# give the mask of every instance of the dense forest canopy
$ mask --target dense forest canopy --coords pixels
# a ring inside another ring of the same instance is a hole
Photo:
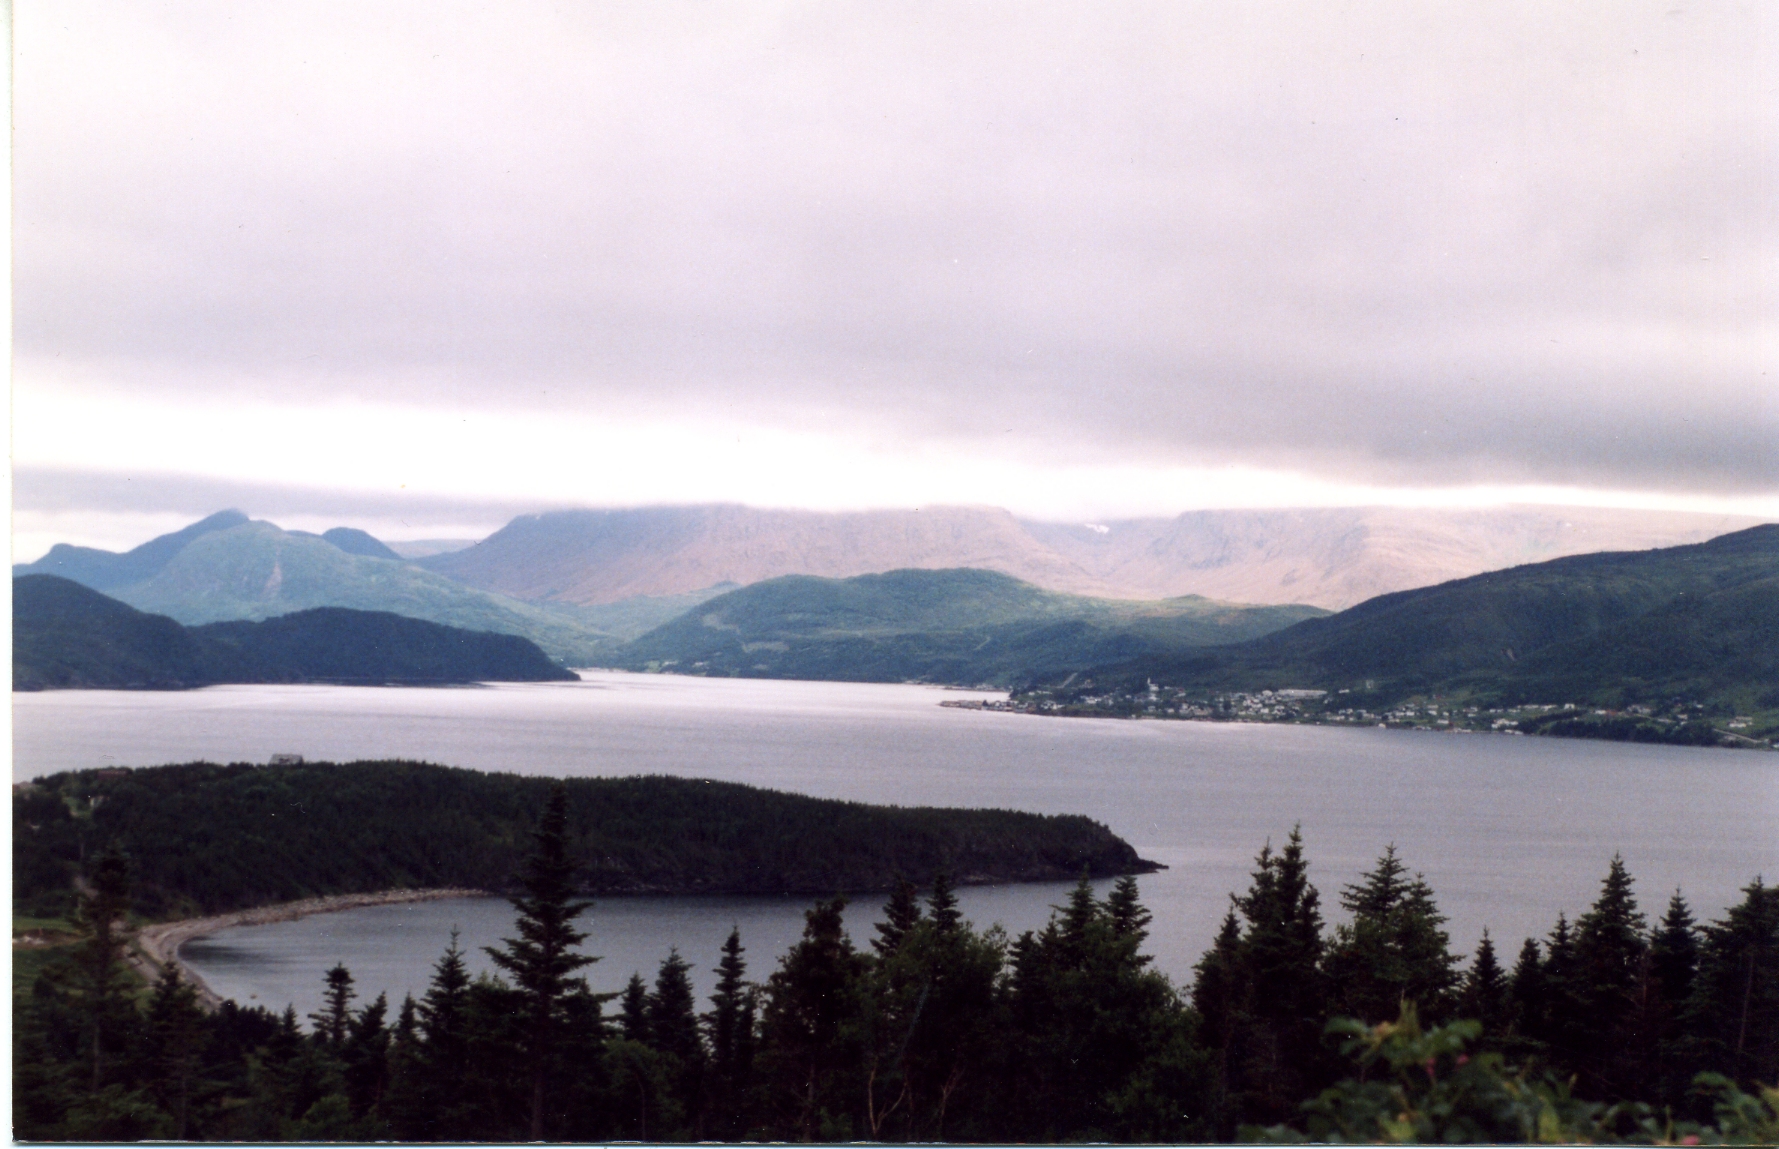
[[[187,628],[167,617],[142,612],[70,580],[50,575],[29,575],[14,579],[13,689],[98,688],[176,689],[220,683],[298,683],[305,682],[431,684],[488,681],[573,681],[575,676],[550,660],[534,643],[514,635],[465,630],[390,613],[331,607],[300,611],[257,622],[222,622]]]
[[[816,902],[801,940],[768,970],[752,965],[737,933],[714,955],[669,954],[651,984],[638,975],[622,994],[593,994],[579,971],[599,949],[580,929],[570,847],[573,803],[564,787],[548,795],[515,878],[516,935],[490,950],[500,974],[470,979],[454,937],[442,939],[430,986],[419,1000],[362,999],[344,966],[325,972],[326,1004],[309,1018],[230,1003],[208,1016],[173,970],[144,994],[131,991],[120,961],[133,876],[128,858],[109,850],[87,862],[79,940],[14,999],[15,1132],[32,1139],[401,1140],[1191,1141],[1232,1139],[1350,1141],[1773,1142],[1779,1127],[1779,891],[1755,880],[1719,920],[1700,925],[1678,892],[1658,918],[1642,910],[1630,874],[1613,858],[1592,907],[1506,955],[1487,936],[1469,961],[1451,952],[1434,892],[1391,851],[1338,896],[1340,922],[1330,930],[1301,838],[1264,850],[1190,987],[1173,987],[1142,954],[1150,919],[1130,876],[1099,900],[1084,879],[1044,928],[1013,937],[963,921],[943,873],[924,894],[901,882],[867,931],[844,898]],[[705,1009],[693,998],[688,960],[714,960],[720,980]]]
[[[114,846],[134,858],[138,905],[153,911],[217,911],[320,895],[437,887],[508,889],[551,780],[395,761],[264,766],[199,764],[56,774],[14,789],[14,906],[54,911],[79,860]],[[943,870],[963,882],[1050,880],[1140,872],[1155,868],[1107,828],[1084,817],[1007,811],[876,806],[806,797],[730,783],[665,777],[568,779],[568,833],[582,891],[597,892],[824,894],[888,890],[900,874],[924,883]]]

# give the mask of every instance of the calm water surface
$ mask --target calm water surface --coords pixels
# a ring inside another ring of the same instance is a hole
[[[1510,954],[1523,936],[1548,932],[1558,912],[1586,909],[1613,853],[1622,853],[1652,914],[1681,885],[1701,917],[1715,917],[1756,874],[1779,874],[1779,755],[1512,737],[1284,726],[1054,719],[939,708],[940,699],[973,696],[917,686],[697,679],[586,671],[582,682],[445,689],[241,686],[178,693],[62,692],[14,695],[15,781],[72,768],[198,760],[259,761],[283,751],[318,759],[405,757],[483,769],[566,777],[655,773],[729,780],[822,796],[886,803],[983,806],[1089,814],[1171,869],[1140,880],[1154,919],[1150,948],[1160,968],[1184,982],[1262,846],[1300,824],[1329,917],[1338,919],[1337,895],[1390,843],[1434,885],[1457,947],[1471,949],[1486,925]],[[187,947],[186,954],[218,990],[243,999],[313,1009],[323,969],[343,959],[369,995],[420,988],[456,922],[468,949],[493,942],[511,927],[504,901],[480,899],[368,909],[228,932]],[[803,903],[769,899],[603,899],[589,917],[595,988],[617,989],[635,968],[649,973],[676,943],[707,985],[721,939],[739,923],[756,978],[800,931]],[[1015,931],[1041,924],[1063,887],[1024,886],[967,891],[963,907],[980,926],[1000,921]],[[876,899],[865,899],[851,912],[854,939],[867,937]]]

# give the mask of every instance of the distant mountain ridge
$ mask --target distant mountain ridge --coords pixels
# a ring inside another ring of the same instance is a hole
[[[339,527],[320,535],[288,531],[229,510],[122,554],[59,545],[38,562],[14,567],[14,575],[47,574],[70,578],[141,609],[190,625],[237,620],[260,620],[321,606],[388,612],[464,629],[517,635],[541,645],[551,656],[579,666],[596,662],[602,651],[660,621],[663,608],[641,611],[638,621],[611,634],[609,623],[627,621],[614,615],[594,624],[573,606],[541,607],[466,586],[407,562],[367,532]]]
[[[1305,606],[1243,606],[1193,597],[1154,602],[1097,599],[1051,592],[994,571],[960,570],[900,570],[839,580],[796,575],[771,579],[715,597],[620,648],[612,662],[619,667],[695,674],[863,681],[926,681],[966,684],[1004,684],[1051,671],[1079,669],[1121,659],[1255,637],[1326,612]]]
[[[841,578],[904,569],[975,568],[1003,573],[1045,589],[1097,597],[1153,600],[1192,595],[1243,603],[1301,603],[1339,610],[1382,594],[1568,554],[1649,548],[1697,542],[1759,522],[1748,517],[1600,509],[1512,507],[1482,510],[1363,508],[1191,512],[1174,517],[1070,525],[1023,520],[996,508],[938,507],[919,510],[830,513],[706,505],[556,512],[520,517],[473,547],[419,559],[420,565],[471,586],[529,601],[598,605],[639,595],[676,595],[727,582],[746,585],[789,574]]]
[[[30,574],[13,580],[13,673],[15,690],[70,688],[176,689],[222,683],[354,682],[375,683],[445,683],[573,680],[575,676],[552,663],[534,644],[515,636],[468,631],[387,613],[325,608],[290,613],[264,622],[227,622],[189,628],[163,616],[144,613],[67,578]]]
[[[1766,524],[1692,545],[1638,552],[1603,552],[1526,565],[1376,598],[1330,617],[1308,620],[1262,638],[1202,652],[1136,659],[1102,667],[1069,687],[1078,694],[1153,682],[1200,691],[1241,691],[1293,687],[1350,691],[1355,706],[1382,704],[1418,693],[1465,693],[1515,704],[1581,701],[1617,706],[1648,700],[1715,699],[1752,710],[1779,708],[1779,525]]]

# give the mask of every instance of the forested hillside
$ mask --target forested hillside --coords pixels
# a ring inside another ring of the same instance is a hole
[[[845,579],[785,576],[728,592],[623,646],[613,660],[621,667],[698,674],[864,681],[928,681],[969,684],[1013,681],[1040,674],[1081,669],[1146,654],[1236,641],[1261,635],[1325,612],[1305,606],[1246,606],[1191,597],[1151,602],[1089,598],[1052,592],[991,570],[900,570]]]
[[[516,636],[462,630],[388,613],[329,608],[298,612],[261,622],[234,622],[187,628],[164,616],[143,613],[68,579],[32,574],[13,580],[13,681],[15,690],[74,688],[178,689],[221,683],[446,683],[573,680],[575,676],[550,661],[534,644]]]
[[[1506,704],[1584,702],[1615,706],[1680,698],[1753,708],[1779,708],[1779,525],[1764,525],[1694,545],[1650,551],[1575,556],[1377,598],[1330,617],[1309,620],[1258,640],[1189,655],[1141,658],[1102,669],[1067,688],[1076,695],[1132,690],[1151,682],[1191,692],[1248,691],[1294,687],[1350,692],[1350,704],[1376,708],[1407,697],[1439,692]]]
[[[28,906],[65,897],[76,861],[111,846],[128,852],[135,862],[141,904],[158,912],[223,910],[329,894],[430,887],[509,888],[551,780],[398,761],[268,766],[194,764],[52,775],[14,790],[15,901]],[[821,800],[727,783],[650,777],[568,780],[569,831],[582,889],[590,892],[823,893],[888,890],[899,874],[921,882],[944,870],[959,882],[1038,880],[1147,871],[1154,868],[1103,826],[1082,817],[981,810],[887,807]]]

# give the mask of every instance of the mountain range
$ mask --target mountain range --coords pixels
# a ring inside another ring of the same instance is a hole
[[[37,563],[14,567],[14,575],[45,574],[71,579],[145,611],[161,614],[188,625],[237,620],[261,620],[322,606],[387,612],[463,629],[515,635],[532,640],[553,657],[577,666],[598,662],[602,652],[686,609],[694,600],[674,600],[650,613],[646,603],[586,612],[571,604],[534,605],[471,587],[411,564],[365,531],[340,527],[319,535],[282,529],[232,510],[219,513],[121,554],[59,544]]]
[[[230,621],[188,628],[165,616],[145,613],[64,577],[28,574],[13,583],[13,689],[98,688],[175,689],[221,683],[342,682],[391,683],[446,683],[573,680],[575,676],[551,662],[533,643],[515,636],[461,630],[390,613],[322,608],[293,612],[263,622]]]

